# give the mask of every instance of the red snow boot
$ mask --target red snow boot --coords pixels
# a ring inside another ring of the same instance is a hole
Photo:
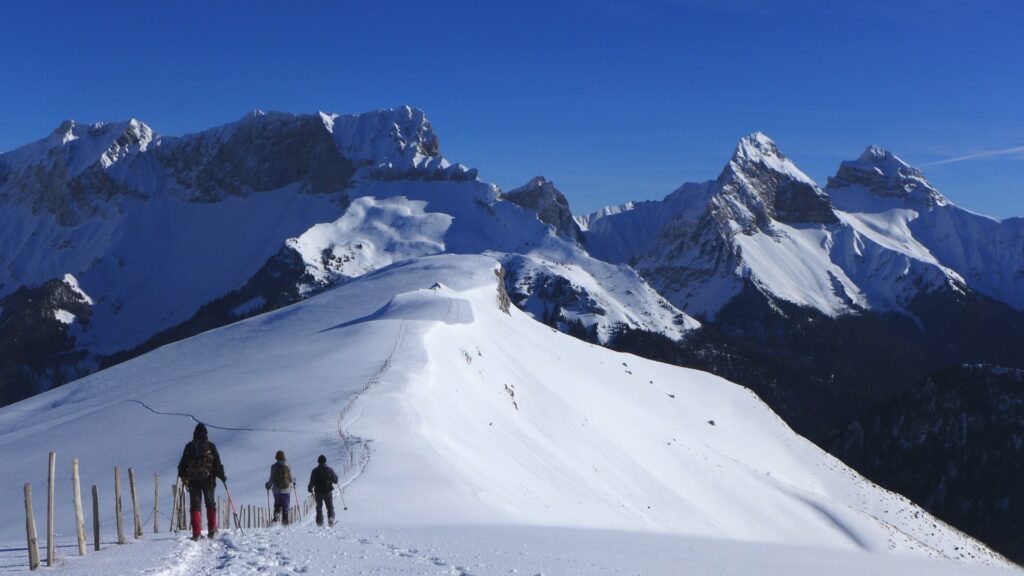
[[[201,511],[197,510],[191,510],[192,540],[198,540],[201,535]]]
[[[217,510],[213,509],[207,508],[208,532],[208,536],[211,540],[216,536],[218,528],[217,517]]]

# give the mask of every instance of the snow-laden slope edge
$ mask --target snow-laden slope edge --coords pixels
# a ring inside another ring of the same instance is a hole
[[[353,456],[344,476],[350,521],[393,524],[532,524],[670,532],[740,540],[915,553],[983,562],[1000,562],[999,557],[895,495],[875,487],[791,431],[749,391],[708,374],[651,362],[592,346],[545,327],[514,308],[502,307],[496,261],[485,256],[443,255],[400,263],[295,305],[158,349],[141,357],[0,410],[0,446],[6,456],[0,483],[11,494],[23,481],[44,482],[46,450],[57,450],[62,462],[57,485],[67,485],[67,457],[81,457],[84,482],[108,487],[111,466],[134,466],[145,478],[153,471],[168,479],[196,418],[210,424],[237,499],[259,504],[274,449],[284,449],[300,474],[323,451],[335,465]],[[65,534],[72,529],[65,498],[57,518]],[[0,528],[3,538],[20,538],[21,528],[14,523]],[[152,504],[142,490],[143,509]]]

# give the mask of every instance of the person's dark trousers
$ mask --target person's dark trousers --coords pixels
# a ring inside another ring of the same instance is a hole
[[[204,481],[194,481],[189,483],[188,487],[190,498],[190,511],[201,511],[203,502],[205,499],[205,505],[208,510],[216,510],[217,506],[215,496],[216,482],[216,478],[211,478]]]
[[[323,525],[323,505],[326,505],[329,524],[333,526],[335,519],[335,514],[333,502],[333,492],[323,493],[318,492],[314,493],[316,505],[316,523],[319,527]]]
[[[193,538],[197,538],[201,531],[201,512],[204,499],[205,501],[211,538],[216,532],[216,511],[217,507],[215,498],[216,478],[210,478],[204,481],[193,481],[189,483],[188,487],[190,499],[190,508],[193,534]]]
[[[290,493],[274,493],[274,519],[276,522],[279,517],[284,525],[289,525]]]

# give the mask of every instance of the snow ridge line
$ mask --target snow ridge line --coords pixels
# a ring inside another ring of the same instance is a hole
[[[289,432],[288,430],[278,429],[253,428],[237,427],[228,427],[202,422],[193,415],[186,413],[168,412],[158,411],[140,400],[132,399],[127,399],[123,401],[137,404],[155,414],[160,415],[187,417],[197,424],[202,423],[208,428],[227,431],[264,432]]]
[[[372,455],[372,440],[348,433],[348,428],[361,417],[362,411],[354,415],[350,420],[345,421],[349,414],[366,392],[373,386],[380,383],[384,374],[391,368],[393,358],[400,346],[404,338],[407,320],[403,319],[400,325],[391,350],[380,367],[356,393],[352,395],[339,414],[337,430],[345,451],[348,455],[345,474],[339,488],[342,497],[349,486],[361,476],[368,466]],[[357,461],[357,451],[359,452]]]

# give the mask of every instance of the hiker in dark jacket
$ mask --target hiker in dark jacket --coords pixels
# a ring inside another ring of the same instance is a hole
[[[281,520],[283,525],[289,525],[290,491],[294,483],[290,468],[287,464],[284,452],[280,450],[275,453],[275,462],[271,467],[269,480],[265,485],[267,490],[273,489],[274,499],[274,522]]]
[[[208,525],[208,538],[214,538],[217,532],[217,508],[215,496],[216,478],[226,481],[226,476],[216,446],[208,440],[207,428],[200,422],[194,429],[193,440],[186,445],[178,465],[178,475],[188,489],[190,497],[190,506],[193,540],[199,540],[201,533],[201,519],[202,501],[205,500]]]
[[[323,505],[326,504],[329,526],[333,526],[335,522],[335,514],[333,502],[333,484],[338,483],[338,477],[334,470],[326,465],[326,458],[323,454],[318,459],[318,466],[312,470],[307,490],[314,494],[316,505],[316,522],[317,526],[323,526]]]

